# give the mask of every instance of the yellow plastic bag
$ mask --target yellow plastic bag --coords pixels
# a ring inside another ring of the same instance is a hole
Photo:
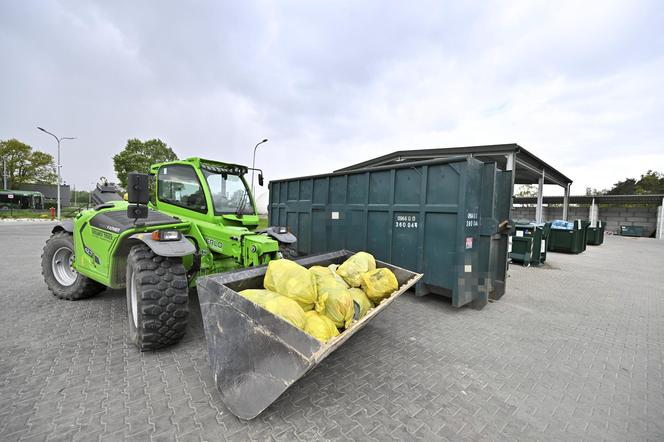
[[[239,292],[240,295],[252,302],[262,307],[264,307],[267,300],[281,295],[275,292],[269,290],[263,289],[246,289]]]
[[[365,316],[372,307],[373,309],[373,304],[362,290],[357,288],[352,288],[348,290],[352,297],[354,302],[359,306],[359,319]]]
[[[277,259],[269,262],[267,271],[264,280],[264,287],[269,290],[276,292],[295,301],[306,311],[314,309],[318,298],[314,281],[312,274],[307,269],[292,261],[284,259]]]
[[[364,252],[358,252],[349,258],[337,268],[336,272],[352,287],[360,287],[362,282],[362,274],[376,269],[375,259],[371,254]]]
[[[361,278],[362,280],[362,289],[370,300],[375,304],[378,304],[383,299],[387,297],[398,289],[398,282],[393,272],[386,268],[380,268],[364,273]]]
[[[305,312],[296,301],[268,290],[249,289],[239,292],[239,294],[273,314],[289,322],[296,327],[300,329],[304,329],[305,323]]]
[[[338,280],[330,269],[326,267],[314,266],[309,269],[314,277],[319,298],[318,304],[323,306],[322,313],[334,322],[335,325],[340,328],[345,328],[349,326],[353,319],[354,312],[353,299],[345,283]]]
[[[314,311],[305,312],[305,322],[304,331],[318,340],[323,342],[327,342],[332,338],[339,335],[337,328],[331,320],[325,316],[321,315]]]
[[[279,296],[266,301],[264,308],[273,314],[289,322],[296,327],[300,329],[304,329],[305,323],[305,312],[296,301],[293,300],[284,296],[279,295]]]
[[[325,277],[330,276],[331,271],[328,267],[318,266],[317,265],[309,268],[309,272],[313,275],[315,279],[321,277]]]
[[[327,268],[330,270],[337,280],[343,283],[345,287],[349,288],[350,286],[346,282],[336,271],[339,266],[340,265],[334,264],[330,264]]]

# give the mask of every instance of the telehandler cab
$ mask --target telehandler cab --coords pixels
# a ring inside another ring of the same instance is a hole
[[[98,184],[92,199],[101,204],[55,226],[42,254],[42,274],[49,289],[56,297],[68,300],[78,300],[93,296],[108,288],[126,288],[129,331],[130,338],[141,351],[157,349],[177,342],[185,333],[189,308],[188,288],[195,287],[198,276],[263,265],[282,256],[295,257],[296,238],[283,227],[270,227],[262,231],[257,230],[259,222],[255,201],[245,179],[248,167],[196,158],[151,165],[150,174],[129,173],[127,202],[107,183]],[[257,169],[259,185],[263,185],[263,172]]]

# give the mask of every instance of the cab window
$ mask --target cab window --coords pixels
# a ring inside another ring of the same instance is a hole
[[[158,199],[163,202],[199,212],[206,213],[207,209],[204,191],[193,168],[185,165],[172,165],[160,167],[158,174]]]
[[[224,172],[218,173],[208,171],[204,169],[203,174],[205,177],[211,194],[213,207],[216,214],[225,214],[229,213],[246,214],[253,214],[253,209],[250,202],[247,189],[244,182],[240,176]]]

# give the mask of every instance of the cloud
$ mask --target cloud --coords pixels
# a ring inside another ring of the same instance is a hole
[[[55,152],[51,140],[36,132],[35,125],[80,138],[63,146],[63,173],[66,181],[84,187],[101,175],[113,176],[111,158],[130,137],[164,139],[181,157],[200,156],[249,164],[254,143],[267,136],[271,142],[260,148],[258,160],[268,179],[325,172],[398,149],[518,142],[575,180],[574,193],[583,193],[586,186],[601,188],[664,163],[664,136],[659,128],[664,109],[664,37],[659,28],[664,19],[664,8],[657,2],[584,2],[494,1],[478,3],[425,1],[413,3],[376,1],[282,2],[87,2],[53,1],[4,2],[0,7],[0,52],[4,64],[0,72],[0,138],[17,137],[44,151]]]

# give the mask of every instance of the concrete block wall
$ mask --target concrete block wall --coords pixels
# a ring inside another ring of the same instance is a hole
[[[599,207],[598,212],[598,219],[606,222],[606,230],[618,233],[621,225],[626,225],[631,226],[636,225],[645,227],[646,236],[650,236],[655,232],[657,223],[657,207]],[[512,218],[534,220],[536,209],[535,207],[514,207],[512,210]],[[589,207],[569,207],[568,220],[581,219],[589,220]],[[545,207],[543,209],[543,216],[545,221],[558,219],[562,219],[563,207]]]

